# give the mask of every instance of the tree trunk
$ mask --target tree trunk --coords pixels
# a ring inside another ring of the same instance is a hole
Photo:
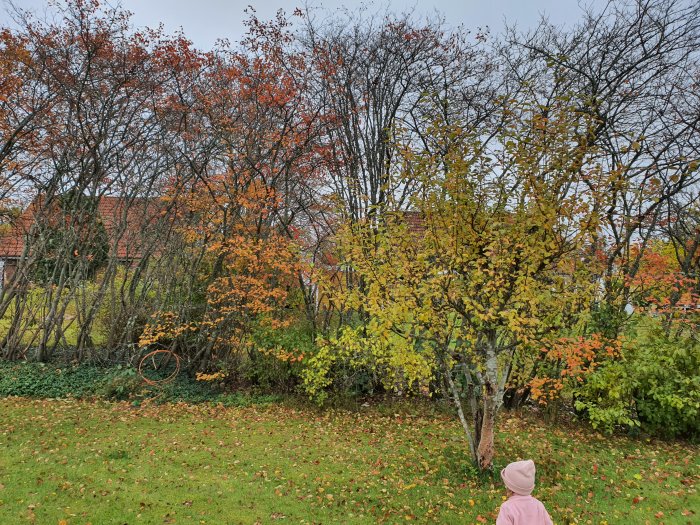
[[[497,411],[497,405],[493,387],[488,382],[485,386],[484,404],[480,437],[477,454],[478,458],[478,465],[481,470],[488,470],[492,468],[493,464],[494,450],[495,422]]]
[[[483,392],[483,408],[480,438],[477,451],[478,465],[481,470],[489,470],[493,467],[495,428],[497,414],[502,402],[505,379],[505,375],[499,379],[496,335],[495,332],[490,335],[486,350]]]

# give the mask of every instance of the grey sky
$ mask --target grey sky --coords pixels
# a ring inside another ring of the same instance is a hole
[[[304,1],[284,0],[122,0],[122,5],[134,14],[133,21],[136,26],[156,26],[162,22],[167,33],[171,33],[182,27],[186,35],[200,48],[209,49],[218,38],[227,38],[232,41],[238,40],[244,32],[243,21],[245,17],[244,10],[249,5],[253,5],[260,19],[270,19],[280,7],[289,13]],[[462,24],[468,28],[489,26],[493,34],[502,30],[504,19],[522,29],[535,26],[542,14],[548,16],[551,22],[559,25],[576,23],[582,13],[577,0],[394,0],[390,4],[391,10],[399,12],[415,8],[416,12],[423,14],[438,12],[444,14],[449,25],[456,26]],[[311,5],[322,6],[331,11],[343,6],[351,9],[368,2],[359,0],[313,0]],[[42,10],[45,2],[41,0],[15,0],[16,4],[28,8]],[[582,5],[602,5],[605,0],[581,0]],[[376,2],[372,5],[385,5],[387,2]],[[0,19],[5,21],[7,17],[3,12]]]

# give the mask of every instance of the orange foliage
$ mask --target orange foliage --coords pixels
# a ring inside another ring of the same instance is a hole
[[[626,281],[634,297],[638,297],[636,306],[641,309],[647,309],[652,312],[667,315],[670,321],[683,323],[694,322],[696,309],[700,301],[697,291],[695,278],[684,273],[681,269],[676,253],[671,245],[659,242],[647,247],[640,259],[639,269],[634,276]],[[631,251],[631,259],[637,258],[641,247],[635,245]],[[692,267],[697,267],[697,263],[693,262]]]
[[[194,179],[173,177],[164,200],[175,210],[178,233],[191,254],[204,254],[198,277],[205,304],[197,320],[165,326],[160,320],[146,330],[141,344],[152,344],[195,331],[199,348],[202,344],[214,346],[216,353],[250,351],[251,345],[249,334],[254,325],[277,330],[289,326],[294,311],[290,304],[290,293],[297,287],[302,269],[302,249],[305,241],[289,210],[297,191],[320,177],[317,136],[322,123],[311,108],[305,87],[307,66],[304,55],[288,51],[290,35],[283,17],[265,24],[252,16],[248,23],[249,34],[243,41],[243,51],[202,54],[192,53],[187,42],[174,41],[162,46],[161,61],[174,70],[199,72],[201,77],[186,104],[174,98],[165,100],[161,109],[172,114],[179,138],[193,150],[209,153],[212,138],[216,138],[216,160]],[[280,359],[291,360],[299,357],[280,355]]]
[[[242,179],[240,174],[227,173],[211,178],[204,189],[202,181],[194,184],[186,195],[179,195],[178,204],[181,215],[195,218],[180,225],[181,236],[193,250],[204,249],[206,256],[202,281],[208,283],[205,289],[206,310],[204,316],[196,322],[180,322],[173,313],[163,312],[159,319],[149,324],[140,340],[142,346],[175,339],[180,336],[195,333],[202,335],[219,349],[233,351],[249,349],[246,339],[253,323],[261,323],[276,330],[289,325],[290,317],[287,302],[301,267],[297,248],[291,240],[276,231],[274,221],[267,220],[279,201],[275,191],[254,178]],[[239,187],[235,193],[228,192],[234,176]]]
[[[549,373],[540,375],[531,380],[529,385],[532,397],[544,405],[559,399],[567,381],[582,382],[586,375],[594,371],[604,360],[616,358],[621,355],[622,337],[615,340],[608,340],[596,333],[587,338],[582,337],[572,338],[563,337],[553,341],[541,349],[542,359],[551,366],[542,368],[547,368]]]

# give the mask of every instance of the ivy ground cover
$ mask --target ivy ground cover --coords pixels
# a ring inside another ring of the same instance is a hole
[[[470,466],[460,429],[451,414],[412,405],[380,405],[349,411],[315,409],[285,403],[244,408],[175,404],[135,406],[125,403],[7,398],[0,400],[0,523],[80,525],[126,524],[373,523],[493,523],[505,492],[497,477],[480,476]],[[582,427],[555,427],[529,416],[503,414],[496,466],[521,458],[533,458],[539,468],[536,495],[546,504],[556,524],[684,524],[697,523],[700,498],[697,493],[699,455],[696,445],[602,436]]]

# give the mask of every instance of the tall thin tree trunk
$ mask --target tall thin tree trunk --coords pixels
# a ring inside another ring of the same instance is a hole
[[[452,377],[452,372],[443,357],[442,362],[443,373],[451,393],[458,415],[466,436],[470,452],[473,460],[476,461],[477,457],[474,439],[473,439],[471,430],[464,414],[460,396]]]

